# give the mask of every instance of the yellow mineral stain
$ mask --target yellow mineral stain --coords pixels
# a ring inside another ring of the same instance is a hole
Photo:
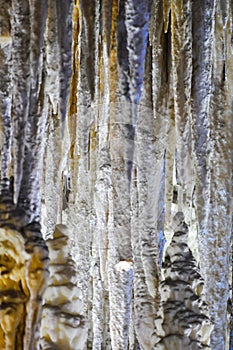
[[[73,25],[73,33],[72,37],[73,49],[72,70],[72,76],[70,90],[69,112],[69,116],[72,116],[77,113],[77,93],[78,75],[79,69],[78,40],[81,27],[80,14],[79,3],[77,2],[74,7],[73,10],[73,17],[72,21]]]
[[[30,297],[30,295],[26,280],[27,270],[27,263],[31,256],[25,251],[24,239],[19,232],[6,228],[0,228],[0,272],[1,276],[0,281],[0,303],[5,306],[0,309],[0,349],[15,349],[15,343],[17,338],[17,349],[22,350],[22,341],[24,334],[23,326],[26,318],[25,311],[25,307]]]
[[[0,330],[0,347],[1,349],[5,349],[5,336],[3,331],[1,327]]]
[[[169,16],[171,8],[171,0],[163,0],[163,10],[164,26],[164,32],[167,33],[169,25]]]
[[[171,0],[171,22],[172,42],[172,48],[173,58],[175,61],[180,54],[181,54],[180,51],[183,45],[184,41],[184,37],[183,16],[183,0]]]
[[[73,10],[73,16],[72,20],[73,26],[73,31],[72,40],[73,46],[72,69],[72,75],[70,87],[69,111],[68,114],[68,125],[70,140],[70,144],[69,157],[71,161],[71,171],[75,173],[74,169],[77,167],[78,159],[75,160],[76,131],[77,127],[77,107],[78,103],[77,98],[77,93],[78,79],[80,68],[80,62],[79,41],[81,29],[81,13],[80,4],[79,0],[76,0]]]
[[[91,130],[91,150],[94,151],[96,150],[97,144],[97,131],[95,130]]]
[[[112,13],[112,26],[111,30],[110,51],[109,67],[110,85],[110,103],[115,102],[116,102],[117,98],[118,80],[117,59],[117,39],[116,34],[117,36],[116,28],[116,24],[118,12],[118,2],[117,0],[113,0]]]
[[[8,45],[11,44],[12,40],[12,36],[8,34],[2,34],[0,37],[0,46],[3,47]]]

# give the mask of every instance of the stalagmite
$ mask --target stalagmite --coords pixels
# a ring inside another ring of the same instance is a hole
[[[108,0],[14,0],[0,2],[0,266],[0,349],[26,349],[115,350],[199,349],[226,350],[232,349],[232,268],[231,264],[232,244],[232,125],[233,87],[232,48],[233,6],[230,0]]]
[[[110,290],[110,325],[111,339],[112,349],[123,349],[128,347],[129,328],[130,312],[130,307],[132,295],[133,271],[133,267],[132,262],[125,261],[121,261],[115,265],[115,280],[116,286],[112,286]]]
[[[40,333],[40,320],[42,304],[42,298],[47,284],[48,272],[48,249],[42,237],[39,223],[33,223],[26,225],[25,214],[23,210],[19,210],[13,203],[13,193],[8,181],[2,182],[0,209],[0,248],[1,270],[0,294],[1,302],[1,347],[4,349],[39,349]]]
[[[161,281],[160,288],[161,300],[160,309],[156,317],[157,333],[156,349],[170,349],[171,343],[174,349],[209,349],[210,335],[212,331],[213,327],[210,320],[208,309],[203,292],[204,281],[199,272],[198,267],[189,248],[187,243],[188,233],[188,229],[187,225],[184,221],[184,216],[182,212],[178,212],[174,218],[173,224],[174,226],[174,234],[171,243],[166,252],[165,258],[162,272],[165,278]]]
[[[50,267],[50,276],[44,298],[42,317],[41,348],[44,349],[52,349],[53,347],[57,349],[83,349],[87,336],[87,322],[80,312],[81,308],[80,292],[77,286],[77,279],[78,277],[75,264],[72,258],[69,250],[70,248],[67,229],[64,225],[57,225],[52,239],[47,240],[51,260]]]

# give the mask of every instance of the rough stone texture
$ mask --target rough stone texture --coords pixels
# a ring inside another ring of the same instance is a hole
[[[157,339],[155,349],[170,349],[171,345],[176,349],[209,349],[210,335],[213,329],[209,315],[208,307],[205,301],[204,286],[204,281],[200,274],[198,266],[188,245],[188,227],[184,220],[184,216],[182,212],[178,212],[174,218],[173,222],[174,228],[174,234],[171,242],[165,254],[165,258],[162,271],[163,276],[159,290],[161,297],[160,307],[157,315],[155,321],[157,332]]]
[[[41,348],[45,349],[110,350],[148,350],[168,347],[183,350],[190,346],[218,350],[229,349],[231,323],[229,309],[232,299],[231,237],[232,233],[232,136],[233,77],[232,50],[233,6],[231,0],[136,0],[40,0],[13,0],[0,3],[0,174],[3,185],[0,216],[0,241],[5,242],[5,229],[9,230],[10,245],[21,245],[26,253],[18,260],[20,277],[29,268],[42,270],[41,260],[47,251],[38,229],[41,222],[43,236],[50,246],[52,276],[47,290],[43,320]],[[1,324],[0,348],[19,349],[25,340],[17,348],[14,343],[24,324],[28,343],[38,340],[40,305],[35,296],[43,294],[43,273],[28,284],[26,299],[23,294],[19,296],[19,308],[23,309],[20,319],[8,329]],[[64,280],[72,285],[68,292],[77,291],[80,300],[76,302],[71,298],[69,312],[63,309],[60,295],[69,296],[60,287],[53,285]],[[173,295],[164,297],[165,282],[175,278],[174,265],[179,274],[182,292],[177,301]],[[172,218],[176,212],[182,212],[189,229],[188,235],[173,236]],[[182,321],[176,323],[173,312],[190,303],[192,312],[186,313],[187,327],[183,327]],[[180,253],[180,259],[189,260],[186,268],[177,268],[175,260],[170,267],[168,257],[174,258],[174,248]],[[58,255],[73,273],[70,283],[58,269]],[[180,337],[165,337],[173,332],[160,320],[173,319]],[[204,338],[202,320],[210,319],[214,327],[207,326],[208,330]],[[198,286],[203,283],[203,293],[199,294],[191,282],[192,277]],[[46,317],[54,322],[55,329],[47,328]],[[197,313],[197,323],[192,327],[193,313]],[[168,304],[175,300],[177,308],[169,308]],[[69,321],[66,326],[65,312],[70,313]],[[164,245],[169,253],[164,261]],[[75,328],[71,328],[69,322],[75,319]],[[57,254],[56,245],[61,247],[61,255]],[[77,306],[76,315],[71,304]],[[2,273],[0,285],[6,276]]]
[[[51,262],[49,268],[50,272],[50,276],[44,298],[41,327],[41,349],[78,349],[83,349],[85,345],[87,336],[87,320],[80,314],[81,306],[80,292],[77,286],[78,275],[75,264],[71,257],[69,241],[67,229],[64,225],[57,225],[52,239],[47,240]]]
[[[40,333],[40,321],[43,295],[47,284],[49,259],[47,246],[41,235],[40,224],[33,222],[25,226],[26,220],[24,211],[18,209],[13,203],[13,194],[9,186],[9,182],[3,181],[0,199],[0,252],[1,268],[0,291],[1,317],[0,329],[1,335],[0,340],[2,349],[13,349],[26,350],[39,349]]]

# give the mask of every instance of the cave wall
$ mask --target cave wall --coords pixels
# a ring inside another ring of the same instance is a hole
[[[230,349],[232,286],[231,246],[232,226],[232,104],[233,88],[232,43],[232,2],[228,0],[135,0],[97,0],[89,2],[85,0],[13,0],[3,2],[0,7],[0,139],[1,185],[0,212],[1,304],[0,345],[6,349],[102,349],[128,349],[133,350],[170,349],[173,343],[177,349]],[[22,309],[19,319],[13,322],[8,315],[17,309]],[[31,266],[38,270],[31,282],[28,272]],[[48,277],[48,253],[50,258],[50,277]],[[12,264],[16,264],[18,273],[13,273]]]

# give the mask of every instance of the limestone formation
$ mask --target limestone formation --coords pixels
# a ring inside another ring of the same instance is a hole
[[[64,225],[57,225],[52,239],[47,240],[51,262],[49,268],[50,272],[50,276],[44,298],[42,317],[41,343],[41,349],[57,349],[64,350],[83,349],[85,345],[87,336],[87,321],[81,313],[81,308],[82,302],[79,289],[77,286],[78,275],[75,264],[71,257],[69,241],[67,229]]]
[[[155,349],[169,350],[172,342],[174,349],[209,349],[210,335],[213,329],[209,314],[208,306],[205,301],[206,299],[204,292],[204,281],[200,273],[198,266],[188,245],[188,227],[184,220],[184,216],[182,212],[178,212],[174,218],[174,234],[171,242],[166,252],[162,270],[163,278],[160,284],[159,290],[161,297],[160,308],[155,320],[157,332],[157,339]]]
[[[26,350],[39,349],[40,333],[40,325],[42,302],[43,295],[47,284],[49,259],[47,246],[41,235],[41,229],[39,224],[35,222],[25,225],[26,219],[24,211],[17,209],[13,202],[13,194],[9,185],[9,181],[5,180],[2,184],[0,200],[0,259],[1,263],[0,296],[1,314],[0,331],[1,336],[0,340],[2,349],[13,349]]]
[[[0,1],[0,181],[1,185],[0,208],[0,284],[1,288],[0,349],[38,349],[39,339],[41,349],[104,350],[139,350],[174,349],[209,348],[213,350],[232,349],[232,240],[233,94],[232,36],[233,24],[233,2],[228,0],[8,0]],[[50,251],[50,274],[48,289],[44,292],[48,277],[48,244]],[[171,220],[178,211],[185,217],[176,216],[178,230]],[[40,325],[41,303],[43,303],[42,327]]]

